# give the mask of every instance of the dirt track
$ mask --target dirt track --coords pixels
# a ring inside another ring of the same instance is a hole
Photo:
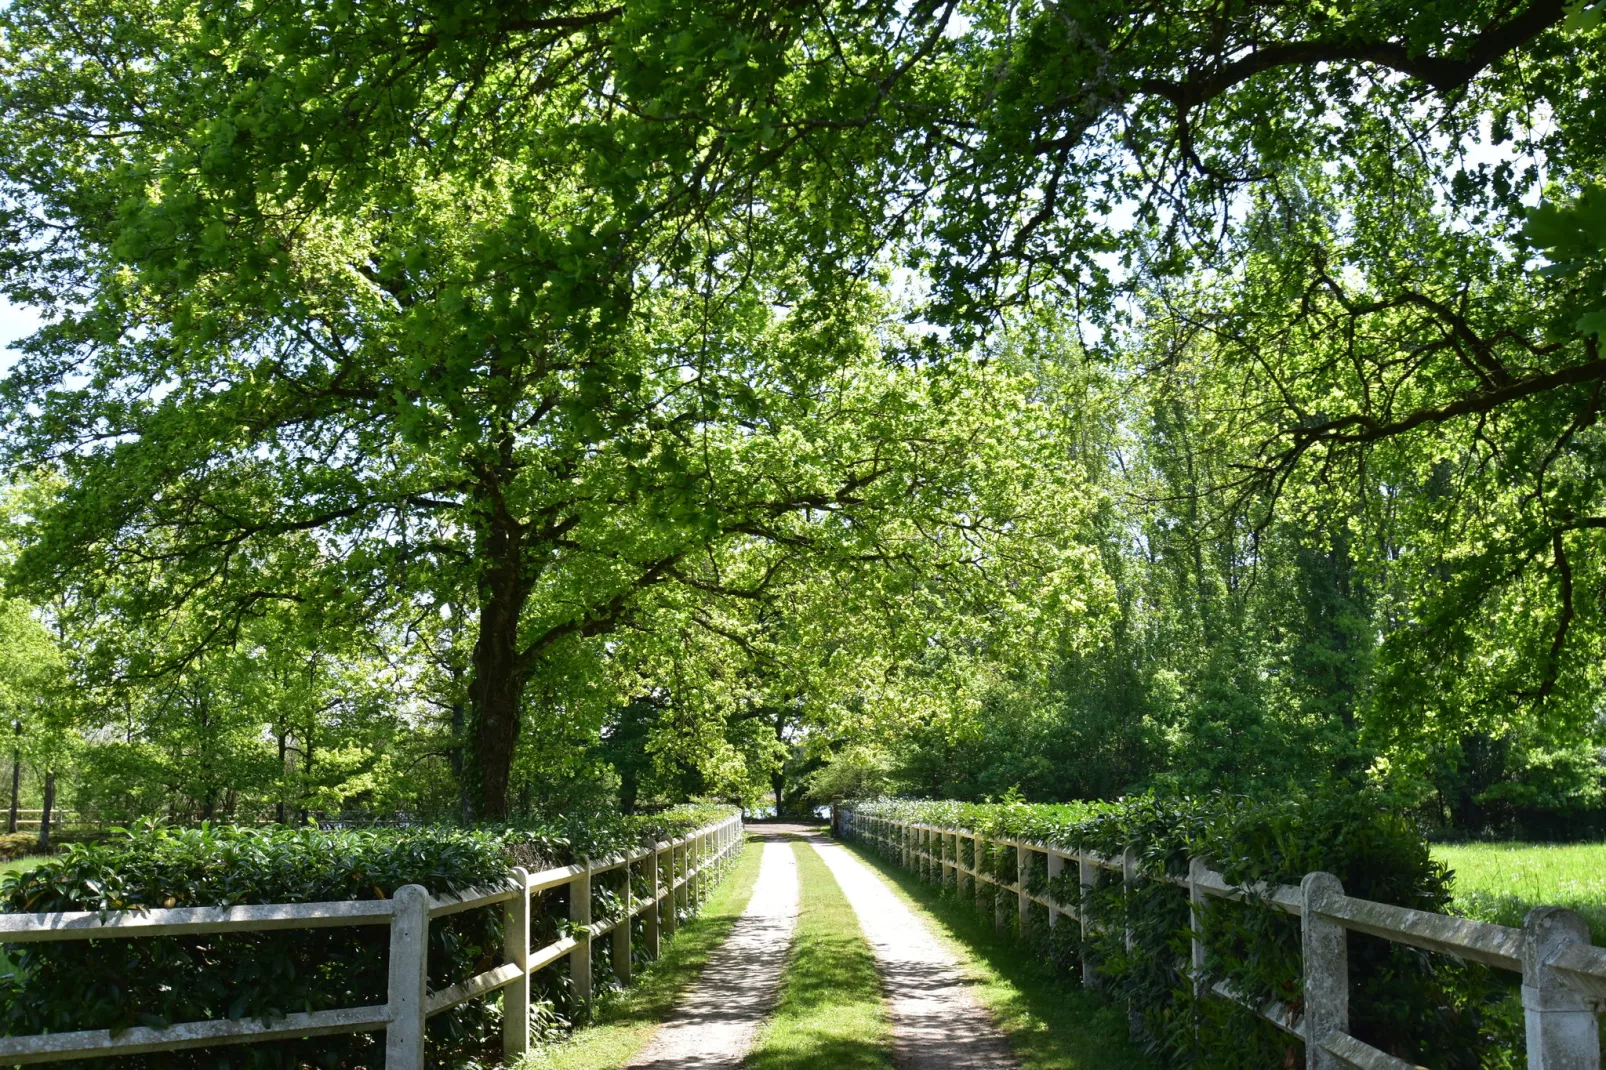
[[[758,1029],[773,1009],[798,912],[799,892],[795,855],[783,832],[800,831],[785,826],[760,826],[750,831],[769,840],[763,844],[760,870],[750,902],[724,945],[714,952],[696,984],[642,1052],[627,1066],[639,1070],[737,1070],[752,1046]]]
[[[894,1059],[900,1070],[1011,1070],[1018,1065],[1006,1038],[970,991],[971,981],[964,975],[956,958],[936,937],[926,922],[893,893],[883,879],[847,850],[822,836],[813,836],[812,841],[857,914],[874,951],[886,987],[894,1039]]]
[[[900,1070],[1014,1070],[1018,1065],[1005,1038],[976,999],[958,962],[920,917],[900,900],[872,869],[813,827],[753,824],[747,831],[764,842],[760,872],[751,900],[725,945],[714,953],[700,980],[642,1053],[627,1066],[636,1070],[739,1070],[761,1026],[773,1010],[798,913],[799,889],[792,839],[805,839],[816,848],[853,908],[870,943],[887,990],[896,1064]]]

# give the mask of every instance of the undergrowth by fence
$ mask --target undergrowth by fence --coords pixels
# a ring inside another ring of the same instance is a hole
[[[1522,1066],[1535,1037],[1508,980],[1490,966],[1517,971],[1544,990],[1529,1001],[1553,1028],[1587,1026],[1589,1044],[1596,1043],[1590,1001],[1606,996],[1606,952],[1588,946],[1587,931],[1568,929],[1570,914],[1545,915],[1536,934],[1447,916],[1448,874],[1432,860],[1422,839],[1374,796],[1349,793],[1257,803],[1230,797],[1051,806],[895,801],[843,803],[834,818],[839,834],[859,839],[1015,929],[1033,951],[1130,1009],[1134,1035],[1169,1065],[1261,1069],[1289,1066],[1480,1070]],[[1559,940],[1578,961],[1522,963],[1528,947]],[[1599,1067],[1597,1062],[1527,1063],[1531,1066]],[[1328,950],[1311,956],[1313,931]],[[1318,1033],[1314,1047],[1299,1041]]]

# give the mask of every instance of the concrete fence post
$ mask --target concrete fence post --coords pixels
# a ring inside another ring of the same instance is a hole
[[[629,985],[633,972],[631,939],[633,923],[631,868],[627,857],[621,868],[622,880],[620,911],[617,924],[612,933],[611,957],[614,975],[624,985]]]
[[[1083,984],[1091,989],[1096,987],[1096,976],[1092,965],[1085,953],[1085,948],[1091,935],[1089,920],[1088,901],[1096,885],[1097,878],[1095,865],[1085,854],[1078,852],[1077,857],[1081,895],[1077,907],[1077,911],[1084,951],[1082,958]]]
[[[662,904],[660,898],[660,875],[661,855],[655,844],[651,849],[647,861],[648,867],[646,872],[648,904],[643,913],[643,923],[645,950],[649,959],[656,960],[660,954],[660,912]]]
[[[1121,861],[1124,929],[1123,933],[1124,945],[1127,951],[1131,952],[1135,941],[1131,920],[1135,907],[1133,900],[1138,878],[1137,865],[1137,853],[1135,847],[1129,846],[1123,850]]]
[[[1027,886],[1031,867],[1029,850],[1021,843],[1017,848],[1016,870],[1017,898],[1017,914],[1018,932],[1023,939],[1026,935],[1031,901]]]
[[[420,885],[410,884],[398,889],[393,898],[393,915],[391,924],[388,987],[388,1006],[390,1021],[386,1030],[385,1070],[425,1070],[424,1038],[426,1014],[429,918],[427,890]]]
[[[704,840],[702,834],[694,834],[690,839],[688,845],[689,856],[687,863],[687,909],[692,912],[696,911],[700,900],[703,878],[703,867],[705,859]]]
[[[583,861],[583,871],[574,877],[569,885],[570,893],[569,914],[576,945],[569,953],[570,975],[576,998],[583,1005],[589,1005],[592,991],[592,939],[589,929],[592,922],[591,907],[592,894],[591,883],[592,873],[590,860]]]
[[[667,885],[664,890],[664,898],[662,902],[662,931],[672,937],[678,928],[678,901],[679,893],[676,887],[677,877],[677,862],[680,850],[674,841],[670,841],[667,857]]]
[[[1004,882],[1004,853],[1007,845],[999,841],[991,841],[990,852],[993,862],[992,869],[995,882],[993,886],[994,896],[994,921],[996,930],[1003,931],[1006,926],[1006,909],[1007,897]]]
[[[1522,930],[1522,999],[1525,1017],[1528,1070],[1600,1070],[1601,1060],[1598,1019],[1588,998],[1566,986],[1549,966],[1556,954],[1573,944],[1588,944],[1591,938],[1585,921],[1575,912],[1557,907],[1542,907],[1527,913]]]
[[[1188,886],[1190,909],[1191,950],[1190,965],[1193,993],[1196,998],[1201,998],[1206,994],[1204,989],[1205,971],[1205,947],[1203,939],[1203,915],[1207,897],[1200,884],[1208,867],[1200,858],[1191,858],[1189,863]]]
[[[1138,862],[1136,848],[1130,845],[1123,850],[1121,861],[1123,906],[1123,937],[1126,950],[1129,956],[1135,947],[1135,936],[1132,920],[1136,908],[1134,900],[1138,878]],[[1135,1041],[1141,1036],[1141,1019],[1135,1003],[1128,999],[1129,1034]]]
[[[505,961],[520,968],[520,974],[503,988],[503,1054],[510,1062],[529,1051],[529,975],[528,971],[530,900],[527,870],[515,867],[510,872],[520,891],[504,905],[503,949]]]
[[[1329,901],[1343,896],[1343,886],[1336,876],[1323,872],[1307,873],[1301,883],[1301,910],[1303,979],[1303,1013],[1307,1070],[1346,1070],[1347,1064],[1325,1049],[1324,1043],[1333,1032],[1347,1032],[1349,1025],[1349,986],[1346,931],[1341,924],[1323,918],[1320,912]]]
[[[710,834],[706,833],[699,836],[698,845],[699,852],[698,879],[698,903],[707,896],[711,882],[711,867],[713,863],[714,852],[713,841]]]
[[[1056,883],[1063,874],[1065,859],[1062,855],[1050,848],[1047,853],[1047,860],[1048,898],[1051,904],[1048,908],[1048,925],[1051,930],[1057,928],[1061,912],[1059,908],[1058,896],[1055,890]]]

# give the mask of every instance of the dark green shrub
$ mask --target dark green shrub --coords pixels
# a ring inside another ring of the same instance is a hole
[[[29,854],[35,850],[37,845],[37,833],[14,833],[0,834],[0,862],[11,861]]]
[[[465,829],[442,827],[329,831],[312,828],[140,828],[95,845],[72,845],[34,870],[0,879],[0,908],[8,913],[386,899],[404,884],[419,883],[436,895],[497,879],[513,864],[537,870],[685,833],[731,812],[723,807],[687,807],[647,817],[572,819],[541,827]],[[384,1003],[387,991],[388,927],[354,926],[313,930],[13,945],[6,950],[18,974],[0,980],[0,1035],[18,1035],[223,1018],[250,1018]],[[91,1061],[66,1065],[121,1070],[169,1068],[353,1068],[379,1065],[383,1035],[352,1035]],[[430,929],[430,987],[435,990],[468,978],[500,961],[501,909],[488,907],[436,919]],[[434,1017],[428,1026],[432,1066],[462,1066],[494,1044],[500,1011],[482,999]],[[531,929],[536,944],[553,939],[567,914],[566,902],[543,902]],[[547,977],[548,1015],[561,1020],[570,1002],[561,980]],[[608,884],[599,881],[593,914],[605,917],[610,906]]]

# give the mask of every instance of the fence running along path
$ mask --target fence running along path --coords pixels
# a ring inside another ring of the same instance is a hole
[[[576,992],[591,993],[592,941],[611,934],[613,970],[623,983],[631,980],[630,920],[641,915],[649,957],[658,956],[660,936],[674,933],[680,904],[694,905],[712,869],[723,864],[744,838],[740,814],[639,851],[535,873],[513,868],[504,880],[455,894],[432,896],[419,884],[404,885],[388,900],[41,914],[0,914],[0,944],[376,925],[390,925],[387,1003],[296,1014],[270,1019],[214,1020],[116,1030],[97,1030],[0,1038],[0,1067],[385,1029],[385,1070],[425,1070],[425,1021],[432,1015],[500,990],[504,997],[503,1052],[511,1058],[529,1051],[529,977],[565,957]],[[428,932],[432,919],[498,904],[504,911],[503,964],[435,993],[427,987]],[[570,933],[539,949],[529,948],[531,898],[561,887],[569,888]],[[616,917],[594,922],[591,915],[593,878],[622,869],[623,909]],[[630,867],[644,862],[649,895],[639,899],[631,893]]]
[[[1064,918],[1079,923],[1085,940],[1090,921],[1080,909],[1027,891],[1031,854],[1045,855],[1049,884],[1076,864],[1084,896],[1096,885],[1099,869],[1120,872],[1123,884],[1158,879],[1187,889],[1192,903],[1201,905],[1207,897],[1258,902],[1301,919],[1303,980],[1302,1011],[1276,1001],[1259,1006],[1218,981],[1207,993],[1239,1003],[1280,1029],[1304,1041],[1308,1070],[1417,1070],[1416,1066],[1349,1036],[1347,932],[1354,931],[1432,952],[1443,953],[1521,974],[1528,1070],[1600,1070],[1599,1012],[1606,1007],[1606,949],[1592,946],[1585,921],[1572,911],[1548,906],[1531,911],[1521,929],[1348,897],[1337,877],[1320,871],[1307,874],[1299,886],[1233,886],[1199,859],[1191,859],[1188,878],[1140,874],[1134,848],[1115,858],[1017,839],[984,837],[968,830],[859,815],[847,807],[833,807],[833,832],[841,838],[865,840],[927,881],[953,886],[961,897],[974,900],[979,882],[995,886],[995,923],[1004,928],[1008,911],[1005,893],[1015,893],[1021,919],[1033,902],[1046,908],[1050,927]],[[1016,882],[1000,881],[982,869],[989,848],[1016,850]],[[1204,951],[1199,910],[1194,910],[1190,974],[1196,987],[1204,984]],[[960,844],[972,841],[972,867],[964,867]],[[1084,981],[1093,983],[1091,967],[1084,961]]]
[[[30,830],[37,831],[43,819],[44,811],[39,809],[18,809],[17,814],[17,825],[18,831]],[[56,831],[63,831],[69,822],[76,823],[78,816],[76,812],[53,809],[51,813],[51,828]],[[9,814],[8,810],[0,810],[0,815]]]

